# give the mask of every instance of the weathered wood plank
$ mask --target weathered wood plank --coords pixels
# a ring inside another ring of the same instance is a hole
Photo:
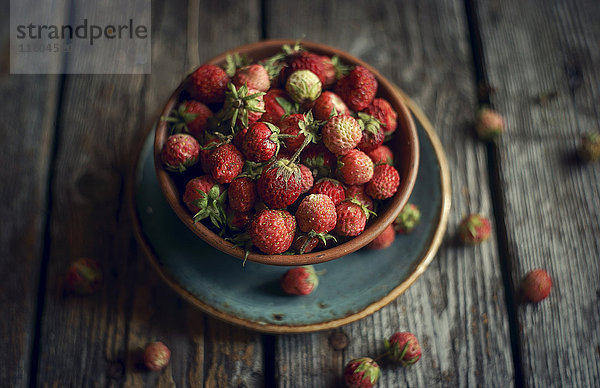
[[[472,137],[469,128],[476,106],[476,92],[463,1],[418,1],[388,2],[384,1],[325,3],[313,1],[295,4],[274,2],[267,13],[267,32],[269,37],[300,37],[337,46],[369,62],[402,88],[422,107],[437,129],[446,150],[451,172],[453,210],[450,217],[448,235],[436,258],[424,275],[393,303],[376,314],[340,329],[351,339],[345,351],[334,351],[328,341],[329,332],[278,337],[276,364],[280,385],[284,387],[302,386],[327,387],[340,381],[342,365],[351,358],[365,355],[374,356],[382,352],[384,338],[399,330],[413,331],[422,341],[424,355],[419,363],[407,370],[386,363],[379,386],[509,386],[513,380],[513,369],[501,274],[495,239],[475,248],[458,247],[453,241],[455,227],[464,214],[475,211],[491,214],[485,147]],[[294,14],[295,24],[289,24],[285,15]]]
[[[59,123],[57,171],[53,184],[52,243],[41,340],[38,384],[50,386],[189,386],[233,384],[258,387],[263,382],[261,336],[217,323],[197,311],[168,289],[135,247],[125,203],[125,183],[133,150],[143,130],[157,115],[157,111],[192,65],[231,46],[257,39],[259,30],[257,4],[236,5],[236,11],[225,14],[210,2],[200,2],[198,20],[201,58],[187,58],[187,8],[156,1],[153,5],[153,74],[149,76],[69,76],[66,81],[63,107]],[[95,257],[104,268],[105,282],[101,292],[89,298],[63,297],[61,279],[70,261],[81,255]],[[141,350],[150,340],[164,340],[172,350],[172,363],[163,373],[149,373],[140,367]],[[235,373],[221,373],[219,366],[226,369],[237,368]],[[119,12],[117,6],[106,12]],[[217,30],[221,39],[213,39]]]
[[[600,16],[598,4],[592,1],[555,1],[540,7],[533,1],[511,1],[507,2],[478,2],[478,12],[486,69],[490,83],[495,91],[491,96],[492,103],[506,118],[508,130],[497,147],[500,181],[503,191],[500,199],[505,212],[508,245],[506,249],[513,268],[512,280],[516,285],[529,270],[539,267],[547,269],[553,278],[554,286],[550,298],[536,306],[519,305],[520,337],[525,385],[533,387],[564,386],[598,386],[600,382],[600,342],[598,301],[600,286],[599,244],[600,226],[600,164],[588,165],[578,162],[575,154],[580,134],[599,127],[598,84],[600,77],[600,32],[597,21]]]
[[[0,309],[5,317],[0,324],[0,386],[28,387],[30,375],[32,344],[34,337],[39,277],[44,247],[47,205],[47,189],[51,156],[53,151],[54,124],[60,86],[60,77],[43,75],[10,75],[9,12],[9,0],[1,0],[0,5],[0,50],[0,134],[4,151],[0,155],[0,218],[2,222],[2,231],[0,235]],[[60,9],[55,9],[56,20],[60,21]],[[51,12],[41,4],[40,12]]]

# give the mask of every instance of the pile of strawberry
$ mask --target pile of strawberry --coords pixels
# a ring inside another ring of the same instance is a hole
[[[253,64],[239,55],[228,55],[226,66],[202,65],[191,74],[180,104],[165,120],[171,131],[162,151],[162,160],[167,169],[179,175],[177,179],[185,189],[182,199],[196,221],[211,220],[206,224],[225,238],[249,250],[253,246],[265,254],[304,253],[360,235],[382,202],[395,194],[401,177],[393,164],[393,152],[383,144],[397,128],[397,114],[386,99],[377,97],[378,82],[369,70],[361,66],[349,67],[339,63],[338,58],[318,55],[298,46],[283,46],[281,53]]]

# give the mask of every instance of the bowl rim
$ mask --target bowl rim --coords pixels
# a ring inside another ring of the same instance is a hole
[[[365,246],[381,233],[388,225],[392,223],[409,199],[415,184],[419,166],[419,145],[416,127],[409,110],[397,88],[370,65],[342,50],[323,44],[302,40],[301,45],[308,50],[333,56],[337,55],[343,62],[357,64],[366,68],[373,73],[378,82],[379,88],[383,87],[394,101],[390,101],[398,112],[398,125],[405,127],[411,155],[409,161],[408,176],[403,176],[397,193],[392,197],[387,205],[388,210],[380,215],[359,235],[339,245],[324,250],[302,254],[288,255],[269,255],[251,251],[247,256],[244,250],[219,236],[201,222],[195,223],[187,210],[181,204],[170,175],[163,167],[160,156],[162,146],[167,137],[166,122],[159,119],[156,124],[153,155],[155,169],[161,190],[170,206],[183,223],[197,235],[213,247],[242,260],[246,259],[258,263],[285,266],[307,265],[320,263],[340,258]],[[286,44],[293,45],[298,40],[284,39],[274,39],[255,42],[230,49],[208,60],[204,64],[216,64],[224,62],[228,53],[252,51],[258,49],[276,49]],[[171,95],[161,112],[160,117],[166,117],[175,106],[181,93],[185,88],[189,73]]]

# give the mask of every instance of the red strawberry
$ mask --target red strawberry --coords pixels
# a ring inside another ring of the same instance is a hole
[[[163,162],[169,171],[179,172],[183,172],[189,167],[197,163],[200,151],[200,146],[196,139],[192,136],[187,134],[176,134],[168,137],[162,149],[161,156]]]
[[[265,93],[254,89],[249,89],[245,84],[237,88],[234,84],[229,83],[223,110],[220,113],[221,122],[225,121],[229,121],[231,129],[240,124],[242,128],[259,120],[265,111],[264,106],[264,101],[263,97]]]
[[[311,144],[301,153],[301,162],[311,170],[315,179],[331,176],[333,171],[337,165],[337,157],[327,149],[321,142],[317,144]]]
[[[536,269],[529,272],[522,281],[521,287],[525,296],[529,301],[537,303],[545,299],[549,296],[553,282],[548,273],[542,269]]]
[[[217,227],[221,227],[225,219],[224,209],[225,205],[226,193],[222,186],[216,183],[210,176],[206,175],[191,179],[187,184],[183,197],[183,201],[191,212],[194,214],[194,221],[197,222],[206,218],[210,218],[213,224]]]
[[[299,105],[291,101],[284,90],[280,89],[270,89],[263,98],[265,106],[265,112],[261,117],[261,121],[271,122],[272,123],[279,126],[281,120],[284,115],[296,113],[299,109]]]
[[[229,209],[227,215],[227,223],[230,229],[237,231],[244,230],[248,224],[252,217],[252,212],[242,212],[231,209]]]
[[[314,178],[311,171],[306,166],[302,164],[298,164],[299,167],[301,172],[301,194],[303,194],[309,191],[313,186],[314,182]]]
[[[190,84],[188,88],[190,95],[201,102],[208,104],[219,103],[223,102],[225,99],[225,94],[229,80],[229,78],[224,70],[217,66],[208,64],[199,67],[190,75]]]
[[[280,254],[286,251],[291,245],[294,237],[294,233],[296,225],[294,217],[285,210],[275,210],[265,209],[256,214],[251,221],[248,227],[248,233],[251,239],[253,245],[266,254]]]
[[[334,85],[337,80],[336,75],[337,71],[336,70],[336,66],[333,62],[331,57],[325,56],[320,56],[321,60],[323,64],[323,77],[322,81],[324,89],[328,88]]]
[[[313,231],[316,233],[327,233],[335,228],[337,217],[336,209],[334,204],[330,197],[324,194],[310,194],[303,199],[298,208],[295,214],[299,230],[306,233]]]
[[[244,158],[240,151],[232,144],[223,144],[212,151],[209,157],[209,164],[212,177],[219,183],[230,183],[239,175],[243,168],[244,164]]]
[[[158,342],[153,342],[147,345],[144,352],[144,364],[149,370],[154,371],[159,371],[165,368],[168,364],[170,359],[171,353],[167,346],[164,343],[156,341]]]
[[[309,70],[299,70],[291,73],[286,82],[285,88],[291,98],[295,101],[301,104],[305,104],[313,102],[320,96],[322,89],[322,85],[318,77],[314,73]]]
[[[354,149],[338,159],[338,174],[341,178],[343,182],[349,185],[360,185],[368,182],[372,179],[374,171],[374,166],[372,161],[364,152]]]
[[[270,87],[270,80],[266,68],[259,64],[253,64],[238,69],[232,79],[232,81],[238,88],[245,84],[250,89],[254,89],[265,93]]]
[[[288,76],[299,70],[309,70],[316,75],[323,85],[327,79],[328,74],[326,72],[330,70],[326,68],[322,57],[316,54],[306,51],[298,51],[287,58],[287,67],[286,71]],[[334,78],[335,76],[335,67],[334,69]]]
[[[367,219],[367,212],[362,206],[352,201],[344,201],[336,206],[337,217],[337,221],[335,229],[335,234],[342,236],[356,236],[362,233],[365,227]]]
[[[241,177],[232,181],[228,188],[229,206],[233,209],[240,212],[248,212],[253,208],[256,201],[257,194],[256,193],[256,183],[251,179],[247,177]]]
[[[290,295],[307,295],[313,292],[317,287],[319,282],[318,277],[313,267],[309,265],[309,266],[296,267],[289,270],[283,275],[280,281],[280,284],[284,292]]]
[[[368,209],[372,211],[374,210],[374,204],[372,199],[366,193],[364,189],[364,185],[352,185],[347,187],[345,191],[346,195],[346,199],[354,198]]]
[[[219,139],[214,138],[205,142],[202,146],[199,155],[201,168],[205,173],[210,174],[210,154],[220,143]]]
[[[392,197],[396,192],[398,188],[400,178],[397,170],[392,166],[385,164],[375,166],[372,179],[366,185],[365,190],[368,195],[375,199],[382,200]]]
[[[366,248],[374,250],[379,250],[384,249],[388,247],[394,242],[396,234],[393,225],[389,225],[389,226],[385,228],[383,232],[368,244]]]
[[[319,237],[311,237],[306,234],[299,234],[297,233],[294,239],[292,246],[299,254],[309,253],[318,245],[319,241]]]
[[[348,108],[341,98],[333,92],[327,91],[323,91],[320,97],[314,102],[312,110],[314,115],[316,119],[325,121],[329,119],[333,113],[338,114],[349,114],[350,112]]]
[[[417,226],[420,221],[421,215],[420,209],[415,204],[411,203],[407,203],[397,217],[394,222],[394,228],[398,233],[405,234],[409,233]]]
[[[288,152],[294,153],[303,146],[305,142],[316,143],[322,122],[314,120],[311,111],[305,114],[294,114],[285,118],[281,122],[281,133],[287,135],[283,140],[286,146]]]
[[[270,208],[277,209],[285,208],[295,202],[300,194],[301,174],[300,169],[295,163],[283,158],[272,163],[263,169],[262,173],[257,183],[257,190],[260,197]]]
[[[477,117],[477,121],[475,127],[477,133],[480,139],[485,140],[492,140],[500,136],[504,131],[504,126],[505,126],[503,117],[497,112],[489,108],[486,107],[479,110]]]
[[[467,244],[478,244],[488,239],[491,234],[491,223],[485,216],[478,214],[470,214],[461,221],[458,228],[458,235],[461,241]]]
[[[386,134],[391,133],[396,130],[397,126],[397,114],[389,103],[385,100],[381,98],[375,98],[371,104],[363,111],[372,116],[380,122],[383,129]]]
[[[356,66],[349,74],[340,79],[337,83],[335,91],[344,101],[351,110],[357,111],[361,111],[371,104],[377,91],[378,84],[373,74],[367,69],[361,66]]]
[[[415,335],[409,332],[395,332],[390,338],[385,340],[385,346],[389,357],[393,360],[400,363],[405,367],[416,363],[421,357],[421,347]]]
[[[81,295],[91,294],[95,292],[100,288],[102,281],[102,273],[97,261],[89,258],[82,258],[73,262],[69,267],[67,271],[64,286],[66,291]]]
[[[178,133],[185,132],[190,134],[195,137],[198,141],[202,140],[204,132],[209,129],[209,120],[213,115],[213,114],[209,107],[198,101],[191,100],[181,103],[178,108],[173,110],[170,116],[164,119],[169,123],[172,133]]]
[[[347,153],[358,145],[362,137],[362,131],[359,124],[352,116],[346,115],[338,115],[330,118],[324,126],[322,130],[322,134],[323,142],[330,151],[339,156]]]
[[[372,116],[362,112],[358,112],[358,117],[359,117],[358,121],[363,131],[361,141],[357,146],[360,150],[364,152],[368,152],[378,147],[383,143],[385,136],[384,132],[380,125],[380,122]]]
[[[371,159],[375,165],[380,164],[386,164],[393,165],[394,161],[394,157],[392,152],[388,146],[381,145],[370,151],[366,153]]]
[[[344,187],[338,180],[327,178],[321,178],[315,183],[310,191],[310,194],[324,194],[330,197],[333,202],[336,206],[346,198]]]
[[[371,388],[375,386],[380,376],[380,369],[377,363],[372,359],[368,357],[364,357],[351,360],[344,368],[343,377],[346,388]]]
[[[242,150],[245,157],[251,161],[261,163],[269,160],[275,156],[279,149],[279,136],[280,129],[271,123],[257,122],[249,126],[246,133],[243,138],[242,143]]]

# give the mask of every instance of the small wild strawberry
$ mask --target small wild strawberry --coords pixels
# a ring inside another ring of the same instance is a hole
[[[596,131],[587,133],[583,136],[581,141],[581,145],[579,149],[579,157],[585,161],[595,161],[600,159],[600,132]]]
[[[345,190],[342,184],[338,181],[334,179],[326,178],[322,178],[315,183],[310,191],[310,194],[324,194],[330,197],[333,202],[336,206],[342,201],[346,198]]]
[[[319,281],[318,276],[312,265],[307,265],[309,266],[296,267],[289,270],[283,275],[280,281],[280,284],[284,292],[290,295],[307,295],[313,292],[317,288]]]
[[[255,215],[248,226],[248,233],[253,245],[266,254],[280,254],[286,251],[291,245],[295,236],[296,222],[294,216],[285,210],[276,210],[264,209]]]
[[[370,214],[374,213],[370,211],[363,205],[355,199],[347,200],[340,203],[336,206],[337,220],[336,226],[334,230],[335,234],[342,236],[348,236],[352,237],[357,236],[363,232],[369,215]]]
[[[389,225],[389,226],[385,228],[383,232],[369,243],[366,247],[373,250],[379,250],[387,248],[394,242],[396,233],[393,227],[393,225]]]
[[[398,233],[405,234],[409,233],[417,226],[420,221],[421,217],[421,213],[419,207],[412,203],[407,203],[399,214],[396,218],[394,222],[394,228]]]
[[[163,147],[161,154],[162,161],[167,169],[174,172],[183,172],[189,167],[197,163],[200,151],[200,146],[197,140],[192,135],[180,133],[168,137]]]
[[[489,219],[479,214],[470,214],[461,221],[458,230],[458,235],[461,241],[468,244],[477,244],[489,239],[491,232],[491,224]]]
[[[187,184],[183,197],[183,201],[193,214],[194,221],[197,222],[210,217],[211,222],[219,229],[225,221],[225,215],[224,211],[226,198],[226,191],[208,175],[191,179]]]
[[[503,133],[504,129],[504,120],[502,116],[497,112],[489,108],[483,108],[478,111],[477,120],[475,128],[478,135],[481,139],[486,140],[491,140],[498,137]]]
[[[336,115],[341,114],[349,114],[350,112],[346,105],[340,97],[334,93],[329,91],[323,91],[320,97],[314,102],[312,110],[314,115],[317,120],[321,120],[323,121],[327,120],[335,113]]]
[[[300,195],[302,179],[301,171],[298,165],[287,159],[283,158],[272,163],[264,168],[257,182],[257,192],[266,205],[274,209],[280,209],[285,208],[295,202]]]
[[[380,146],[366,153],[371,159],[375,165],[380,164],[385,164],[394,165],[394,156],[390,148],[384,145],[380,145]]]
[[[393,360],[400,363],[405,367],[416,363],[421,357],[421,347],[416,337],[411,332],[395,332],[389,339],[385,340],[385,346],[387,351],[387,355]]]
[[[297,103],[292,102],[284,90],[275,88],[269,90],[263,98],[265,107],[265,111],[261,117],[261,121],[272,123],[279,126],[283,116],[286,115],[291,115],[298,112],[300,108]]]
[[[521,287],[524,295],[529,301],[537,303],[545,299],[549,296],[552,285],[552,280],[547,272],[542,269],[536,269],[529,272],[522,281]]]
[[[238,69],[232,79],[233,84],[239,88],[243,85],[246,85],[249,89],[253,89],[262,92],[266,92],[270,87],[270,79],[267,70],[261,64],[252,64]]]
[[[208,104],[219,103],[223,102],[225,99],[225,94],[229,78],[226,72],[218,66],[207,64],[208,65],[203,65],[194,71],[190,77],[190,84],[188,88],[190,95],[201,102]]]
[[[358,145],[362,137],[362,131],[358,122],[351,115],[338,115],[330,118],[324,126],[322,130],[322,138],[325,145],[331,152],[339,156],[347,154]]]
[[[102,273],[98,264],[95,260],[88,258],[82,258],[73,262],[69,267],[67,271],[64,286],[67,291],[80,295],[91,294],[97,291],[100,287],[102,280]]]
[[[248,212],[253,208],[257,198],[256,189],[256,183],[251,179],[247,177],[239,177],[231,182],[227,191],[228,192],[229,206],[234,210],[241,212]]]
[[[306,51],[298,51],[288,57],[286,73],[290,74],[299,70],[309,70],[316,75],[322,84],[327,80],[326,70],[324,61],[319,55]]]
[[[357,111],[361,111],[369,106],[373,101],[377,92],[378,84],[374,76],[369,70],[362,66],[356,66],[355,68],[337,82],[335,91],[344,101],[351,110]]]
[[[319,237],[311,237],[307,234],[297,233],[294,239],[292,246],[299,254],[309,253],[318,245],[319,241]]]
[[[181,103],[178,108],[173,110],[170,116],[164,119],[169,125],[172,133],[179,133],[184,132],[190,134],[200,142],[203,138],[204,133],[209,127],[209,120],[213,115],[213,113],[208,106],[198,101],[192,100]]]
[[[363,152],[357,149],[354,149],[339,158],[338,163],[338,174],[343,182],[349,185],[361,185],[367,183],[373,178],[374,170],[374,166],[372,160]]]
[[[218,114],[221,122],[229,122],[231,129],[235,128],[237,124],[243,128],[259,120],[265,111],[264,106],[264,101],[263,97],[265,93],[257,90],[248,88],[245,84],[237,88],[232,82],[227,85],[228,90],[226,93],[225,103],[222,111]]]
[[[377,363],[372,359],[368,357],[359,358],[353,359],[347,363],[344,369],[343,376],[344,382],[347,388],[371,388],[376,384],[380,376],[380,369]]]
[[[310,70],[299,70],[292,73],[287,79],[285,87],[288,93],[293,100],[301,104],[310,103],[314,101],[320,96],[322,89],[322,84],[318,77]]]
[[[242,146],[241,150],[247,160],[259,163],[266,162],[275,156],[279,152],[280,144],[279,135],[280,131],[278,127],[270,123],[260,122],[256,122],[249,126],[241,142]]]
[[[366,185],[365,190],[368,195],[375,199],[382,200],[392,197],[396,192],[398,188],[400,178],[397,170],[392,166],[385,164],[375,166],[372,179]]]
[[[219,146],[212,151],[209,156],[209,163],[211,175],[216,182],[223,184],[232,182],[242,171],[244,164],[244,158],[241,152],[232,144],[228,143]]]
[[[354,198],[355,199],[370,210],[374,210],[374,204],[372,198],[367,195],[364,188],[364,185],[351,185],[346,188],[345,192],[346,194],[346,199],[350,199]]]
[[[336,209],[334,204],[330,197],[324,194],[310,194],[303,199],[298,208],[295,214],[298,227],[301,231],[306,233],[313,231],[316,233],[327,233],[335,228],[337,217]]]
[[[171,353],[167,346],[163,343],[159,341],[153,342],[147,345],[144,352],[144,364],[149,370],[154,371],[159,371],[165,368],[168,364],[170,359]]]
[[[372,116],[380,122],[382,128],[387,135],[395,131],[397,127],[397,114],[391,105],[385,100],[381,98],[375,98],[371,104],[363,111]]]
[[[361,140],[357,146],[357,148],[364,152],[368,152],[382,145],[385,135],[380,122],[372,116],[366,113],[358,112],[358,121],[363,131]]]
[[[281,122],[281,133],[286,136],[283,139],[288,152],[293,153],[302,147],[303,147],[305,142],[316,143],[319,138],[319,130],[322,124],[322,122],[314,120],[312,113],[310,111],[305,114],[293,114],[285,118]]]

